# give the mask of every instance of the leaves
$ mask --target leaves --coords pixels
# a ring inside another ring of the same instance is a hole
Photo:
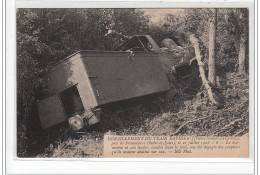
[[[148,17],[143,16],[143,12],[133,9],[19,9],[17,12],[17,69],[18,91],[18,97],[26,94],[32,96],[28,99],[33,99],[39,87],[43,88],[45,86],[43,78],[47,71],[46,67],[51,65],[73,53],[79,50],[112,50],[114,47],[113,43],[121,43],[120,38],[109,38],[105,36],[108,27],[113,20],[115,23],[115,28],[124,33],[132,35],[142,33],[141,31],[147,28]]]
[[[124,41],[120,38],[111,36],[105,36],[106,32],[111,28],[126,35],[130,35],[150,34],[155,41],[159,44],[166,38],[170,38],[177,42],[181,45],[186,46],[188,41],[187,34],[193,33],[200,39],[202,47],[201,52],[207,59],[208,37],[208,21],[212,15],[210,9],[186,9],[176,14],[167,14],[162,22],[158,24],[151,23],[149,17],[145,15],[142,9],[18,9],[16,13],[17,15],[17,94],[18,102],[17,106],[18,112],[18,118],[28,120],[29,116],[32,116],[32,106],[36,99],[40,99],[44,97],[46,83],[45,76],[51,66],[74,52],[81,50],[112,50]],[[219,63],[226,63],[231,60],[237,59],[240,35],[243,34],[248,35],[248,9],[220,9],[217,33],[217,54]]]

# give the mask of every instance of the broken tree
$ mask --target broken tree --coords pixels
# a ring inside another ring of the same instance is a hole
[[[197,40],[194,35],[190,35],[190,40],[193,45],[193,46],[195,50],[196,59],[198,63],[199,67],[200,76],[202,80],[202,83],[206,89],[207,90],[210,101],[215,105],[218,105],[218,103],[214,98],[211,86],[209,85],[209,81],[207,80],[203,66],[204,66],[204,63],[202,61],[202,57],[200,53],[199,44]]]

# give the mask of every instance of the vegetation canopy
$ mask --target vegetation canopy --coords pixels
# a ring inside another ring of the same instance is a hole
[[[160,10],[160,19],[155,21],[154,16],[148,9],[19,9],[16,11],[17,21],[17,129],[18,156],[23,157],[34,156],[44,149],[28,149],[28,147],[39,147],[35,134],[42,132],[37,114],[36,102],[44,97],[46,89],[46,75],[51,66],[73,53],[80,50],[113,50],[118,46],[123,43],[124,39],[116,36],[105,34],[111,29],[128,36],[147,34],[151,36],[160,47],[162,41],[167,38],[171,39],[179,46],[193,46],[188,37],[192,34],[198,39],[200,53],[205,64],[204,69],[207,70],[207,65],[209,57],[209,22],[214,16],[211,9],[182,9],[176,12],[172,12]],[[238,72],[245,77],[248,73],[248,9],[218,9],[216,17],[215,46],[216,76],[226,75],[227,72]],[[148,123],[140,127],[140,131],[145,129]],[[150,117],[154,117],[157,115],[151,114]]]

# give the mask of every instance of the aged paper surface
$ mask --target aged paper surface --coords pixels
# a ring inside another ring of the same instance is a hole
[[[212,9],[207,8],[169,9],[130,9],[124,8],[48,9],[18,8],[16,12],[17,20],[17,102],[17,157],[59,157],[74,158],[97,157],[248,157],[248,137],[243,136],[249,132],[249,52],[249,10],[245,8],[229,9],[224,8]]]
[[[105,160],[102,164],[103,159],[87,161],[87,167],[85,162],[71,161],[63,161],[61,166],[57,166],[63,158],[78,158],[111,157],[115,157],[114,167],[118,167],[117,157],[158,157],[166,157],[160,160],[170,161],[179,165],[179,159],[164,159],[179,157],[219,157],[244,158],[248,157],[249,145],[252,149],[252,137],[244,136],[250,132],[251,136],[254,125],[254,108],[251,108],[254,97],[253,74],[253,47],[247,47],[254,44],[252,23],[254,6],[250,0],[252,6],[232,3],[226,6],[216,2],[217,7],[224,7],[228,9],[218,9],[218,15],[212,15],[213,11],[204,7],[215,8],[214,3],[187,3],[182,6],[163,2],[154,3],[144,7],[152,9],[125,9],[126,5],[114,5],[95,2],[91,5],[86,2],[46,3],[35,2],[36,6],[30,6],[31,2],[26,1],[14,3],[17,9],[11,11],[16,11],[16,16],[6,24],[17,22],[11,35],[8,27],[7,35],[12,47],[16,46],[16,52],[11,49],[11,54],[6,55],[9,64],[7,75],[16,82],[17,91],[11,104],[13,110],[8,110],[7,121],[8,130],[7,135],[11,133],[17,138],[7,138],[8,152],[8,173],[19,174],[31,172],[36,173],[84,173],[89,172],[102,174],[117,170],[130,173],[158,173],[158,168],[161,172],[174,173],[191,173],[198,170],[205,174],[206,169],[210,169],[213,173],[218,174],[218,170],[223,171],[222,167],[215,170],[206,166],[195,164],[196,168],[184,165],[178,170],[170,166],[166,168],[155,162],[155,165],[145,169],[142,163],[136,162],[134,168],[125,162],[126,167],[112,168],[110,161]],[[205,74],[208,66],[212,66],[209,61],[210,39],[216,37],[217,78],[217,86],[221,93],[219,97],[221,106],[214,107],[210,104],[207,90],[199,88],[194,94],[195,83],[177,82],[173,77],[179,78],[177,68],[186,75],[189,71],[182,62],[191,63],[195,57],[189,39],[189,34],[195,34],[201,47],[201,55],[205,60]],[[96,71],[77,62],[64,67],[64,73],[55,74],[58,81],[52,81],[62,87],[53,91],[42,88],[46,84],[53,89],[51,83],[42,82],[50,66],[58,63],[79,50],[89,50],[84,53],[94,53],[90,50],[97,50],[96,56],[101,56],[105,53],[112,58],[106,51],[115,53],[122,52],[123,58],[111,64],[113,69],[108,68],[113,59],[106,59],[107,63],[103,64],[96,60],[101,65],[106,65]],[[158,73],[162,73],[157,66],[150,67],[153,52],[167,59],[161,59],[164,70],[170,83],[180,90],[180,94],[177,98],[172,91],[152,100],[142,98],[150,88],[163,85],[158,81]],[[62,123],[55,124],[62,115],[46,115],[46,119],[53,127],[42,130],[44,120],[40,121],[39,110],[34,103],[53,95],[60,99],[60,103],[51,100],[44,106],[51,106],[45,111],[62,113],[61,107],[65,110],[67,120]],[[108,100],[112,95],[121,101],[112,100],[106,101],[108,106],[91,106],[90,94],[98,100]],[[238,168],[227,166],[234,174],[241,174],[239,167],[245,169],[245,159],[235,159]],[[132,98],[126,98],[126,92],[135,93],[134,89],[138,92],[143,91],[138,102],[131,106]],[[208,37],[210,22],[214,23],[211,16],[218,16],[216,34]],[[138,52],[145,52],[141,59],[148,60],[147,64],[137,64],[136,71],[128,71],[138,59]],[[126,49],[120,46],[132,39],[138,39],[136,45]],[[246,69],[246,76],[238,75],[238,66]],[[80,120],[74,120],[78,127],[70,127],[68,117]],[[173,57],[177,62],[168,66],[163,62]],[[55,161],[42,161],[39,165],[38,160],[47,157],[52,159],[56,157]],[[130,7],[142,7],[141,3],[134,2]],[[242,58],[246,58],[245,65],[236,63]],[[114,77],[119,81],[113,84],[109,77]],[[143,76],[146,70],[151,71],[151,76]],[[141,77],[137,81],[131,82],[131,77]],[[27,157],[35,157],[34,161],[23,159]],[[85,115],[90,116],[83,123],[79,115],[85,120]],[[7,90],[13,89],[13,83],[10,83]],[[128,60],[130,64],[121,64],[123,60]],[[90,80],[94,82],[92,87],[86,82]],[[114,8],[118,9],[97,9],[97,7]],[[193,93],[192,99],[184,93]],[[84,74],[85,70],[89,73],[88,80]],[[190,53],[191,57],[179,57]],[[142,82],[146,82],[143,87],[137,84]],[[91,122],[100,118],[100,123]],[[108,84],[101,84],[101,80],[105,80]],[[205,162],[209,159],[197,159]],[[148,158],[146,165],[151,165]],[[250,14],[250,31],[248,23]],[[186,9],[176,9],[184,6]],[[93,87],[93,93],[88,93]],[[98,113],[96,117],[91,112]],[[18,160],[15,165],[12,160]],[[74,128],[81,129],[73,132]],[[249,101],[251,106],[249,115]],[[252,160],[252,153],[250,149],[250,156]],[[250,66],[250,79],[248,74]],[[61,84],[62,79],[66,85]],[[243,167],[239,165],[244,161]],[[126,100],[130,105],[125,105]],[[101,110],[101,117],[98,115]],[[114,74],[114,70],[119,71]],[[107,166],[103,166],[106,161]]]
[[[211,137],[203,136],[199,137],[189,136],[115,136],[105,135],[104,140],[104,157],[164,157],[194,157],[198,158],[215,157],[244,157],[248,157],[249,152],[248,145],[249,136],[235,137]]]

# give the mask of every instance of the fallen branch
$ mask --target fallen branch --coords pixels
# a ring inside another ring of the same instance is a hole
[[[190,40],[193,45],[193,46],[195,50],[196,59],[198,63],[199,67],[200,76],[202,80],[202,82],[208,93],[209,98],[212,103],[216,105],[218,105],[218,102],[214,99],[212,90],[209,84],[209,82],[206,77],[205,72],[203,68],[204,64],[202,61],[202,57],[200,53],[199,44],[197,40],[194,35],[190,35]]]
[[[237,119],[226,125],[225,125],[223,129],[227,128],[233,125],[237,122],[242,121],[244,119],[244,115],[243,117]]]
[[[239,135],[246,131],[247,128],[244,128],[244,129],[240,131],[233,135],[234,137],[239,136],[241,136]]]
[[[191,123],[195,122],[209,118],[213,117],[215,115],[210,115],[212,116],[208,116],[196,119],[192,120],[189,121],[180,126],[173,134],[170,135],[175,135],[179,133],[180,132],[182,128]]]
[[[229,108],[219,110],[215,110],[215,111],[222,112],[228,111],[231,112],[235,111],[236,112],[244,106],[242,105],[249,104],[249,102],[248,104],[249,100],[247,100],[241,103],[232,110]],[[248,113],[248,110],[247,111]]]
[[[195,59],[196,61],[196,57],[192,58],[189,62],[189,64],[190,66]]]
[[[215,133],[220,134],[224,132],[229,129],[230,129],[231,126],[235,124],[235,123],[243,120],[245,116],[242,117],[237,119],[226,125],[221,129],[218,131],[214,133],[217,134]]]

